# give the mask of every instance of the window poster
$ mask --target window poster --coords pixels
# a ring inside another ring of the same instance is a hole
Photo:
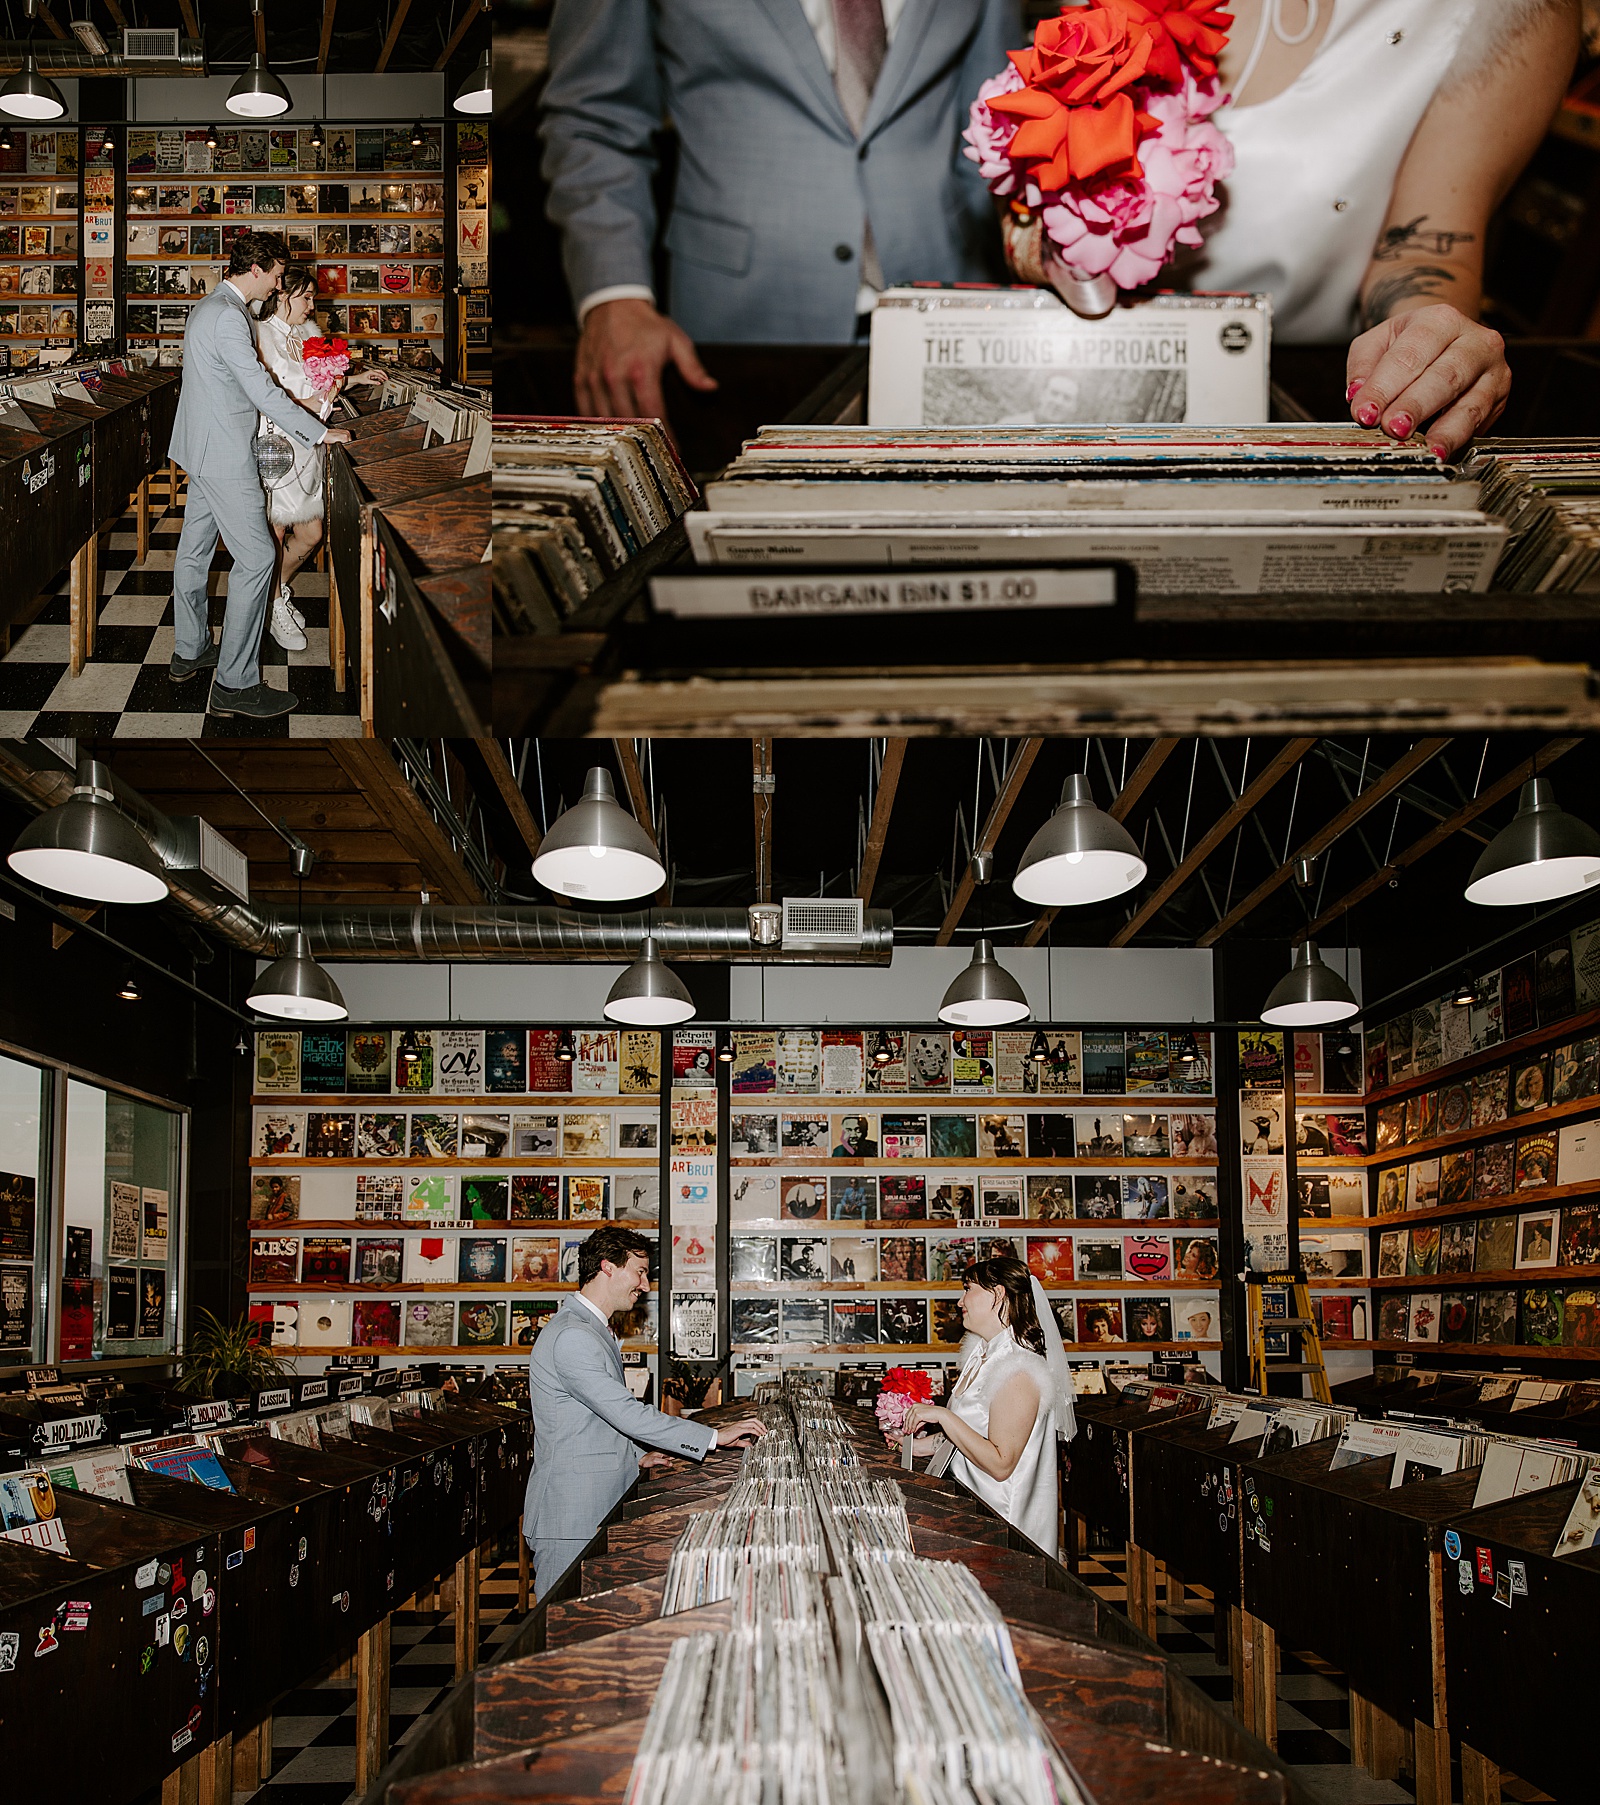
[[[108,1259],[137,1259],[139,1254],[142,1213],[140,1187],[112,1180],[109,1187]]]
[[[34,1253],[35,1227],[35,1182],[33,1178],[15,1174],[0,1173],[0,1260],[32,1261]]]
[[[0,1350],[31,1350],[33,1338],[33,1274],[31,1266],[17,1265],[0,1265]]]
[[[142,1232],[141,1259],[166,1262],[168,1252],[169,1194],[167,1190],[144,1186],[142,1193]]]

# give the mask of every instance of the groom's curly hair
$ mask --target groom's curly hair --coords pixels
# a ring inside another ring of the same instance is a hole
[[[621,1267],[632,1254],[650,1254],[653,1250],[653,1243],[640,1233],[618,1225],[608,1224],[590,1234],[580,1247],[578,1266],[580,1286],[587,1284],[600,1272],[602,1260]]]
[[[274,264],[288,264],[290,255],[287,244],[281,236],[266,232],[250,232],[240,235],[231,248],[227,274],[232,275],[246,274],[255,266],[268,271]]]

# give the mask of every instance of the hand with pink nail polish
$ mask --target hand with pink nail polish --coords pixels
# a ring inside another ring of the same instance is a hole
[[[1347,362],[1347,396],[1354,420],[1365,428],[1380,428],[1386,437],[1400,442],[1425,429],[1430,450],[1443,459],[1452,456],[1501,415],[1510,391],[1511,376],[1501,336],[1447,304],[1423,306],[1394,315],[1353,340]]]

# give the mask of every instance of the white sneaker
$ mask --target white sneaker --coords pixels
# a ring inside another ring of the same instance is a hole
[[[278,592],[278,600],[298,628],[305,629],[305,618],[294,602],[291,587],[287,584],[282,584]]]
[[[282,600],[281,595],[273,601],[269,626],[270,635],[280,647],[289,651],[297,651],[306,648],[308,642],[304,632]]]

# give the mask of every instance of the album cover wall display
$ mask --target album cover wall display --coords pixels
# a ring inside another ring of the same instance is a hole
[[[824,1029],[734,1029],[730,1036],[730,1326],[736,1356],[802,1360],[949,1352],[961,1341],[960,1279],[975,1259],[1006,1255],[1023,1260],[1066,1314],[1069,1342],[1090,1346],[1215,1344],[1217,1320],[1217,1142],[1210,1033],[1178,1029],[999,1031],[832,1027]],[[1088,1287],[1096,1309],[1079,1335],[1074,1293]]]
[[[423,1347],[482,1355],[528,1345],[577,1282],[580,1248],[597,1224],[632,1225],[654,1241],[660,1222],[660,1047],[655,1033],[611,1028],[558,1031],[513,1024],[475,1028],[402,1025],[261,1033],[256,1050],[257,1097],[252,1132],[250,1287],[253,1313],[280,1348],[349,1352]],[[656,1336],[654,1295],[624,1327],[627,1347],[651,1351]],[[130,1252],[159,1213],[149,1195],[131,1187]]]

